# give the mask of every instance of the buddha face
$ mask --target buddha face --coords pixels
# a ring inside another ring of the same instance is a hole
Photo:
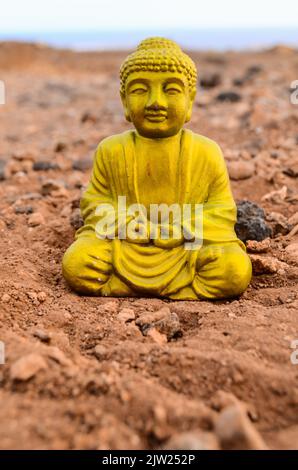
[[[195,89],[190,91],[187,78],[181,73],[175,72],[143,72],[134,72],[129,75],[126,81],[125,88],[125,93],[121,94],[121,97],[125,112],[126,119],[134,124],[135,128],[141,136],[152,138],[160,138],[169,137],[177,134],[186,122],[190,120],[193,102],[195,95]]]

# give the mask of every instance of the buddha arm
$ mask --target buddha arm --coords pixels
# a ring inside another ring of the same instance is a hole
[[[226,241],[233,241],[237,239],[234,229],[234,225],[236,221],[237,212],[236,205],[233,198],[227,169],[224,158],[219,146],[215,145],[212,151],[213,153],[212,164],[214,176],[209,187],[207,200],[203,206],[203,236],[204,244],[225,242]]]
[[[84,221],[84,226],[78,230],[77,235],[87,231],[95,231],[100,238],[112,238],[118,234],[118,211],[117,202],[113,196],[109,177],[106,171],[102,155],[102,151],[99,145],[94,156],[94,160],[91,178],[89,183],[81,199],[80,207],[82,216]],[[126,224],[129,221],[125,220]]]

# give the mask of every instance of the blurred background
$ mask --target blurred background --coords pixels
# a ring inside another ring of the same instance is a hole
[[[72,48],[80,50],[93,49],[129,49],[145,36],[160,35],[170,37],[189,49],[235,49],[269,47],[279,43],[298,45],[298,4],[292,0],[285,0],[279,2],[251,0],[247,3],[236,0],[201,2],[194,0],[173,1],[169,0],[152,0],[145,2],[134,0],[119,1],[101,0],[73,0],[40,2],[36,0],[11,0],[1,5],[0,20],[0,40],[12,40],[41,42],[54,46]]]

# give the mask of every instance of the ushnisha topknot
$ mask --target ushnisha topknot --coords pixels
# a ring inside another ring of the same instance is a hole
[[[190,57],[182,51],[179,45],[172,40],[160,37],[151,37],[140,42],[135,52],[126,57],[120,68],[120,90],[123,94],[125,91],[125,85],[127,78],[131,73],[141,71],[147,71],[166,72],[166,71],[183,73],[187,78],[190,90],[196,87],[197,75],[196,66]]]

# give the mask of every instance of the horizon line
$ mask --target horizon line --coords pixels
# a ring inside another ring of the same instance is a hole
[[[110,28],[94,27],[90,28],[56,29],[44,29],[40,30],[36,29],[24,30],[0,30],[0,36],[8,34],[30,34],[65,33],[116,33],[114,32],[123,33],[137,33],[153,31],[157,32],[161,30],[168,31],[181,31],[185,32],[196,31],[208,31],[213,30],[222,31],[235,30],[233,31],[250,30],[294,30],[298,29],[298,23],[295,25],[249,25],[241,26],[235,25],[213,26],[208,26],[204,25],[200,26],[179,26],[175,27],[169,26],[161,27],[133,28]]]

